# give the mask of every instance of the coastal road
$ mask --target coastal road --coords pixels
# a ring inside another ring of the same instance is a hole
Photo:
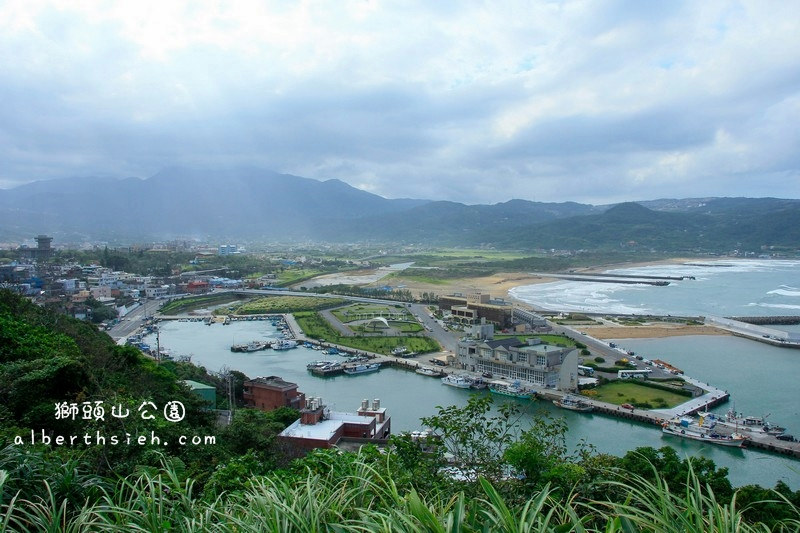
[[[143,324],[147,317],[155,315],[161,305],[169,300],[152,300],[142,299],[142,304],[132,310],[107,332],[116,341],[134,334]]]

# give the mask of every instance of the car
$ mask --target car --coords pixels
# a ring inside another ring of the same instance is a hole
[[[788,434],[781,434],[783,435],[778,435],[776,438],[783,441],[792,442],[796,442],[796,440],[792,435]]]
[[[628,403],[624,403],[619,406],[625,409],[634,410],[634,406]]]

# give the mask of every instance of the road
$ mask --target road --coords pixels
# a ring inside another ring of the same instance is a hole
[[[142,304],[129,312],[126,316],[121,319],[119,323],[109,330],[108,333],[114,340],[118,341],[131,335],[143,325],[146,317],[155,315],[161,304],[165,303],[169,299],[152,300],[142,299]]]

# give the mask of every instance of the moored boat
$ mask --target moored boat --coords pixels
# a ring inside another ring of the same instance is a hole
[[[470,388],[472,381],[469,377],[463,376],[448,375],[448,376],[442,378],[441,380],[444,385],[452,386],[458,388],[463,388],[465,389]]]
[[[501,381],[495,381],[490,383],[488,387],[490,392],[496,394],[521,399],[530,399],[534,397],[535,393],[533,390],[522,387],[518,381],[509,384]]]
[[[781,426],[775,425],[770,423],[766,420],[766,416],[761,417],[747,416],[737,412],[733,409],[729,409],[724,417],[712,413],[706,412],[700,414],[706,421],[713,421],[719,426],[734,430],[737,433],[742,432],[768,434],[774,436],[782,435],[786,432],[786,428]]]
[[[557,406],[566,409],[581,412],[591,412],[594,408],[591,404],[578,397],[572,395],[568,395],[558,400],[553,400],[553,403]]]
[[[293,340],[284,340],[286,339],[277,341],[272,345],[272,349],[277,350],[286,350],[298,347],[297,346],[297,342]]]
[[[265,349],[269,347],[269,343],[265,342],[256,341],[252,341],[246,344],[235,344],[230,347],[232,352],[253,352]]]
[[[344,373],[351,375],[371,372],[376,371],[380,369],[380,364],[376,363],[372,363],[370,364],[362,364],[347,368],[344,369]]]
[[[415,370],[416,373],[422,375],[432,377],[441,377],[444,375],[442,372],[429,367],[420,367]]]
[[[488,383],[482,378],[479,377],[477,378],[472,379],[472,382],[470,386],[471,389],[479,390],[483,390],[487,388],[488,387]]]
[[[708,423],[702,417],[700,423],[689,417],[682,417],[669,420],[662,424],[662,432],[666,434],[703,442],[707,442],[723,446],[732,447],[742,447],[745,445],[747,438],[739,433],[733,433],[729,435],[723,435],[716,432],[714,422]]]

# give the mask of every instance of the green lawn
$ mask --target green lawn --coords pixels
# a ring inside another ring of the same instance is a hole
[[[403,305],[380,305],[372,304],[358,303],[348,306],[339,308],[332,311],[333,315],[343,323],[348,323],[360,319],[358,314],[379,314],[384,315],[401,313],[409,319],[412,317]]]
[[[408,347],[408,351],[422,353],[439,351],[442,349],[437,342],[427,337],[385,336],[364,337],[358,336],[341,336],[318,312],[300,312],[293,315],[306,336],[322,341],[341,345],[360,350],[389,355],[393,349],[402,346]]]
[[[210,294],[178,299],[168,302],[159,309],[160,313],[166,315],[183,313],[187,311],[234,301],[241,299],[239,296],[229,293],[221,294]]]
[[[553,345],[561,344],[570,347],[575,347],[575,341],[567,337],[560,335],[551,335],[543,334],[541,335],[495,335],[494,339],[502,339],[515,337],[524,342],[529,338],[539,338],[544,344]]]
[[[308,311],[322,309],[340,305],[345,301],[340,299],[307,296],[268,296],[244,303],[234,310],[232,314],[255,314],[288,313],[300,311]]]
[[[597,400],[619,405],[627,403],[645,408],[671,408],[687,401],[687,397],[679,394],[645,386],[633,380],[621,380],[607,383],[589,391],[588,395]]]
[[[423,326],[416,322],[406,322],[388,321],[389,325],[396,331],[407,334],[412,333],[417,333],[423,330]],[[348,326],[353,332],[360,333],[374,333],[384,331],[382,328],[375,328],[371,325],[365,324]]]

